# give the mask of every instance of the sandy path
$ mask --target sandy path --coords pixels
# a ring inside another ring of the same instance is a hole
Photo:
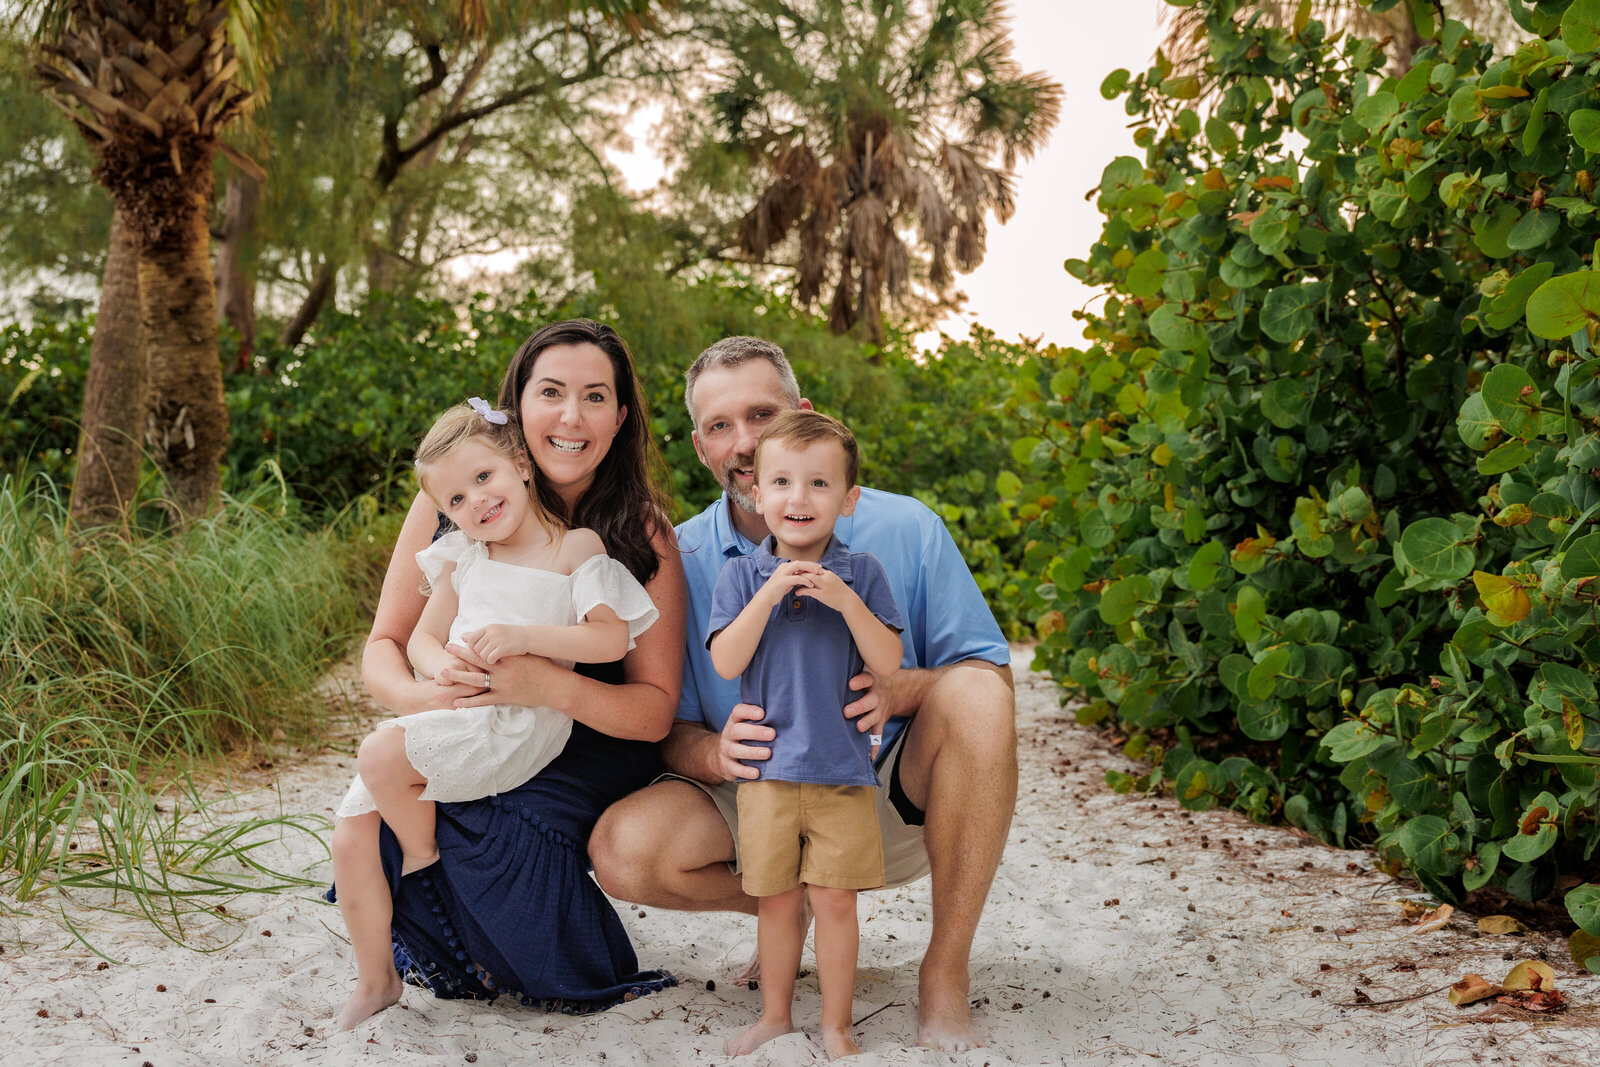
[[[953,1056],[913,1047],[915,971],[929,920],[927,883],[862,897],[862,955],[856,1007],[863,1064],[1329,1064],[1592,1063],[1600,979],[1573,968],[1559,940],[1480,936],[1468,919],[1418,938],[1396,922],[1404,887],[1371,870],[1371,856],[1308,845],[1291,831],[1259,827],[1230,812],[1185,813],[1172,799],[1112,795],[1104,786],[1104,769],[1129,764],[1059,709],[1058,692],[1045,676],[1023,673],[1018,687],[1022,793],[1008,848],[975,944],[972,995],[988,1048]],[[74,904],[68,911],[113,964],[74,944],[48,906],[0,920],[0,1016],[12,1049],[42,1063],[237,1064],[393,1063],[726,1064],[721,1038],[755,1018],[760,996],[726,981],[753,941],[753,920],[620,907],[644,967],[670,967],[682,985],[590,1018],[544,1015],[511,1005],[440,1001],[419,991],[351,1034],[331,1032],[326,1020],[347,995],[351,972],[336,910],[310,892],[242,897],[227,906],[234,919],[191,931],[200,952],[176,946],[141,921]],[[1474,970],[1496,980],[1518,959],[1545,955],[1572,1007],[1549,1019],[1497,1005],[1452,1009],[1442,992],[1384,1007],[1352,1007],[1356,987],[1378,1002],[1438,988]],[[294,762],[279,779],[285,810],[329,814],[350,774],[345,750]],[[814,974],[800,982],[796,1017],[812,1031],[774,1041],[743,1061],[752,1066],[826,1062],[814,1032],[818,1001]],[[325,877],[325,853],[303,836],[272,845],[280,862]],[[275,809],[276,797],[264,789],[243,801],[256,812]]]

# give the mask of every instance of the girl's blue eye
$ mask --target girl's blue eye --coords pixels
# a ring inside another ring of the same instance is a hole
[[[480,483],[487,481],[490,476],[490,472],[486,470],[479,473],[476,480]]]
[[[451,498],[450,503],[452,507],[457,506],[462,502],[464,498],[461,494],[456,494]]]

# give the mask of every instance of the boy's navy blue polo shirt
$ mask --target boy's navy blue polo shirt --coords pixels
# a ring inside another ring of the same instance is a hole
[[[826,784],[876,786],[878,782],[870,761],[870,740],[841,710],[856,697],[847,681],[864,670],[864,662],[841,613],[815,599],[791,593],[773,610],[756,651],[740,679],[740,700],[764,708],[763,723],[777,730],[769,761],[744,761],[765,779]],[[707,642],[736,618],[784,560],[774,556],[775,539],[769,536],[752,554],[733,559],[722,570],[713,595]],[[838,537],[832,537],[819,563],[849,585],[877,618],[898,632],[904,628],[882,565],[871,553],[852,553]]]

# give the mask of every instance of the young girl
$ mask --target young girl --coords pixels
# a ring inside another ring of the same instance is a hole
[[[503,657],[534,653],[564,663],[617,661],[658,615],[647,593],[621,564],[607,556],[598,535],[587,529],[567,530],[540,505],[529,484],[532,473],[518,425],[477,397],[442,414],[417,450],[416,465],[422,488],[456,528],[416,556],[432,592],[406,651],[414,670],[430,678],[446,667],[470,668],[446,649],[451,642],[471,649],[491,666]],[[571,731],[571,719],[553,709],[499,705],[431,710],[384,721],[360,746],[357,775],[336,814],[376,836],[382,820],[394,833],[403,851],[403,875],[437,861],[434,801],[466,801],[519,787],[561,752]],[[351,871],[335,837],[337,898],[356,953],[358,987],[336,1021],[345,1030],[399,999],[400,985],[390,947],[391,900],[383,872]]]

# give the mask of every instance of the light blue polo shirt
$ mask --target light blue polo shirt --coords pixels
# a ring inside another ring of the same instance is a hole
[[[870,740],[841,711],[854,697],[847,681],[864,670],[863,657],[847,622],[838,610],[794,590],[771,610],[757,647],[739,680],[741,700],[766,709],[764,722],[776,731],[769,760],[745,761],[763,779],[831,785],[875,787],[878,783],[870,758]],[[712,640],[748,606],[784,561],[774,554],[775,540],[770,536],[750,555],[731,559],[723,569],[714,592],[708,629]],[[838,536],[832,536],[819,562],[848,586],[879,621],[899,632],[904,627],[881,564],[871,554],[851,552]]]
[[[833,533],[854,551],[871,553],[881,562],[904,623],[902,667],[938,667],[973,658],[1000,665],[1009,664],[1009,648],[956,546],[940,519],[925,505],[911,497],[864,488],[853,515],[840,517]],[[689,588],[688,629],[682,692],[677,718],[721,731],[732,708],[739,703],[739,681],[721,678],[713,669],[706,646],[712,598],[720,573],[729,559],[752,554],[757,547],[733,527],[726,495],[676,528]],[[886,725],[880,759],[905,723],[904,718],[891,718]]]

